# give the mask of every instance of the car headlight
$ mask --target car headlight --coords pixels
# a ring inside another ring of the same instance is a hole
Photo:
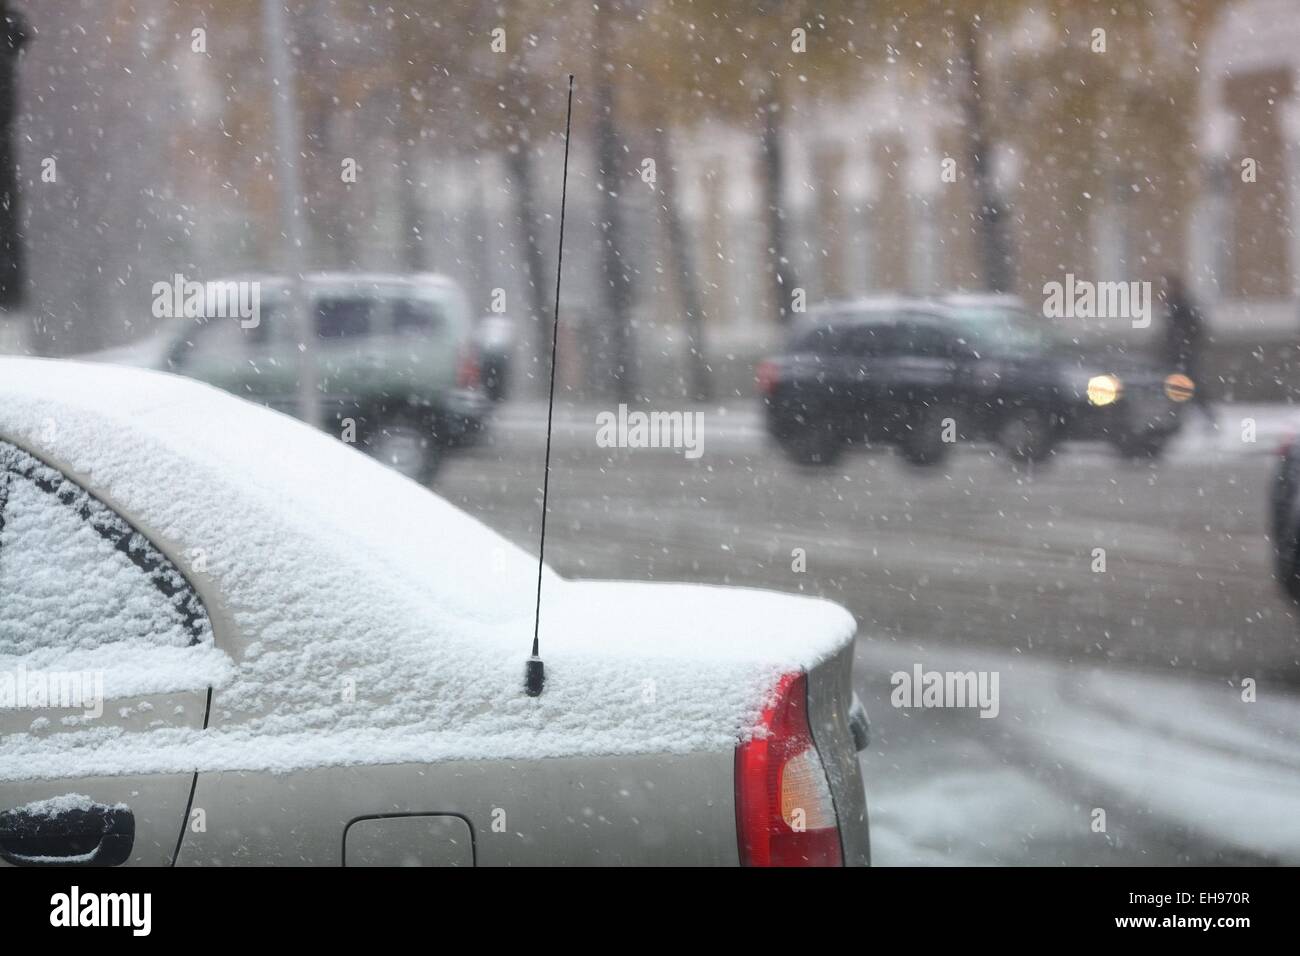
[[[1188,376],[1181,373],[1174,373],[1167,376],[1164,381],[1164,391],[1167,398],[1173,402],[1184,402],[1189,400],[1194,396],[1195,384]]]
[[[1089,403],[1095,406],[1107,406],[1118,400],[1122,393],[1123,387],[1119,378],[1111,374],[1106,374],[1091,377],[1088,381],[1086,392]]]

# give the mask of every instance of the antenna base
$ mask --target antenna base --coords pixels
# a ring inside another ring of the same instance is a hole
[[[525,693],[531,697],[537,697],[541,695],[545,682],[545,670],[543,661],[539,657],[534,655],[527,660],[525,671]]]

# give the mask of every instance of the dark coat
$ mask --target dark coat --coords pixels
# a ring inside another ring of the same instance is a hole
[[[1178,293],[1168,295],[1165,304],[1165,339],[1164,358],[1170,366],[1186,372],[1193,371],[1198,364],[1204,342],[1204,322],[1201,312],[1188,295]]]

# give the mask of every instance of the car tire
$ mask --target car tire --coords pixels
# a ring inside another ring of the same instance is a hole
[[[1035,408],[1022,408],[1011,411],[1003,420],[997,430],[997,443],[1004,453],[1015,462],[1025,463],[1043,461],[1054,453],[1057,440],[1052,415]]]
[[[365,441],[365,451],[377,460],[422,485],[430,484],[440,467],[445,451],[443,444],[426,425],[413,416],[395,414],[382,419]]]
[[[917,467],[929,467],[941,464],[951,451],[952,443],[944,441],[943,431],[947,419],[956,419],[956,413],[951,407],[944,405],[932,405],[923,408],[911,421],[906,424],[898,443],[900,451],[907,462]]]

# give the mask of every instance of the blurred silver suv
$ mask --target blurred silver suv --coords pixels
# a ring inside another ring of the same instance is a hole
[[[456,282],[443,276],[342,273],[315,273],[304,278],[315,339],[313,345],[324,427],[422,484],[432,479],[446,451],[474,440],[485,425],[492,403],[483,391],[470,311],[465,295]],[[289,413],[298,414],[299,337],[289,314],[291,285],[283,278],[250,276],[204,284],[217,289],[231,283],[256,284],[258,314],[251,319],[232,310],[171,318],[157,335],[140,344],[96,354],[87,358],[168,370],[202,380],[252,401]]]

